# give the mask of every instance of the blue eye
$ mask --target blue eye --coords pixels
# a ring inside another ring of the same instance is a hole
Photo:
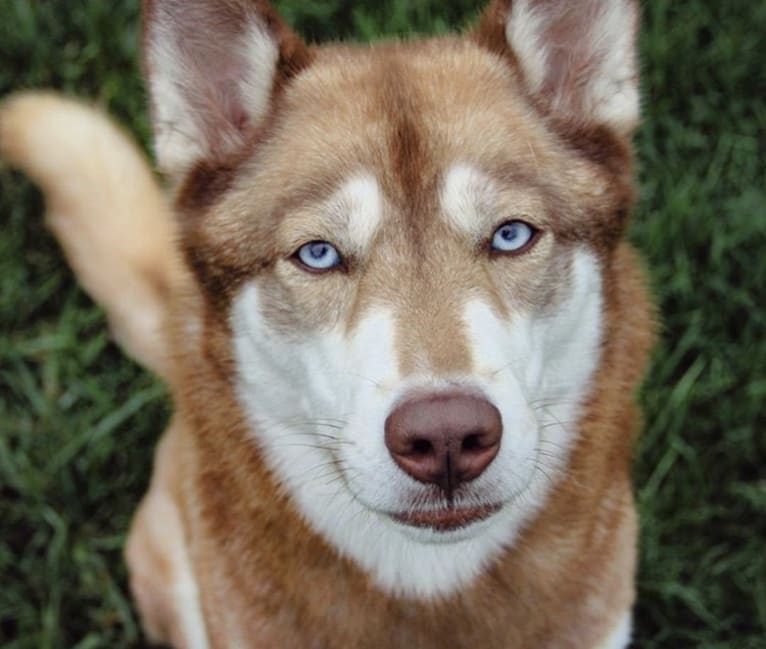
[[[328,242],[324,241],[313,241],[304,245],[297,251],[296,256],[303,265],[312,270],[323,271],[332,269],[341,265],[342,261],[340,254],[334,246]]]
[[[492,250],[500,252],[513,252],[520,251],[532,241],[536,232],[530,225],[522,221],[514,220],[501,225],[495,232],[492,241]]]

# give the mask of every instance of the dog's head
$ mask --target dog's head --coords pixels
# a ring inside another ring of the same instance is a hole
[[[496,0],[485,11],[477,28],[466,36],[361,47],[304,45],[264,2],[253,0],[153,0],[146,5],[145,47],[159,161],[176,182],[182,245],[205,302],[201,349],[221,381],[230,383],[247,418],[252,438],[310,526],[393,591],[425,595],[445,593],[474,576],[544,506],[546,494],[566,467],[604,344],[604,270],[623,233],[632,198],[629,139],[638,119],[637,71],[634,50],[638,10],[631,0]]]

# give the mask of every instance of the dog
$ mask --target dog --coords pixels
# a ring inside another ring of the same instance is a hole
[[[131,140],[98,111],[52,94],[26,93],[7,99],[0,109],[0,153],[43,187],[51,226],[84,287],[105,308],[116,337],[127,352],[168,382],[176,414],[158,446],[151,485],[132,523],[126,550],[132,589],[149,639],[183,649],[251,647],[346,648],[618,649],[630,644],[637,529],[629,468],[640,417],[633,397],[653,342],[654,314],[640,262],[624,237],[634,197],[631,137],[638,123],[637,4],[631,0],[492,0],[466,35],[366,45],[307,46],[263,0],[148,0],[144,5],[143,48],[159,168],[168,180],[170,199]]]

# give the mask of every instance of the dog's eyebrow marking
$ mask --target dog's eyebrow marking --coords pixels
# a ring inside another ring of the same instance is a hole
[[[441,192],[441,206],[448,223],[458,230],[473,236],[483,231],[484,222],[490,217],[494,206],[498,201],[498,191],[492,179],[477,169],[466,164],[458,163],[447,170],[444,176]]]
[[[380,225],[382,216],[382,205],[381,194],[378,182],[374,176],[368,173],[352,177],[344,183],[330,199],[328,206],[332,212],[342,215],[346,221],[349,243],[360,252],[366,251],[374,238]]]
[[[540,227],[549,222],[549,203],[555,203],[558,197],[550,191],[548,196],[524,169],[501,166],[494,169],[480,169],[465,163],[457,163],[447,169],[443,176],[440,193],[441,209],[445,222],[458,232],[467,235],[477,244],[491,236],[493,229],[502,222],[515,219],[528,220]]]

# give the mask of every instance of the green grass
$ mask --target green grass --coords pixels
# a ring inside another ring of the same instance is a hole
[[[644,3],[642,50],[645,122],[638,136],[642,193],[631,236],[647,258],[663,316],[662,340],[642,395],[647,419],[635,475],[642,520],[637,648],[764,649],[766,638],[766,309],[766,3],[739,0],[650,0]],[[43,229],[41,197],[19,174],[0,172],[0,645],[7,648],[138,647],[143,645],[127,593],[121,549],[129,518],[147,482],[153,444],[169,414],[162,387],[119,353],[108,337],[103,316],[80,291],[50,235]],[[137,67],[137,1],[54,3],[0,0],[0,95],[25,87],[54,87],[103,104],[147,143],[148,131],[144,93]],[[361,3],[342,0],[311,3],[288,0],[277,3],[292,22],[314,39],[442,31],[464,23],[481,3],[477,0]]]

